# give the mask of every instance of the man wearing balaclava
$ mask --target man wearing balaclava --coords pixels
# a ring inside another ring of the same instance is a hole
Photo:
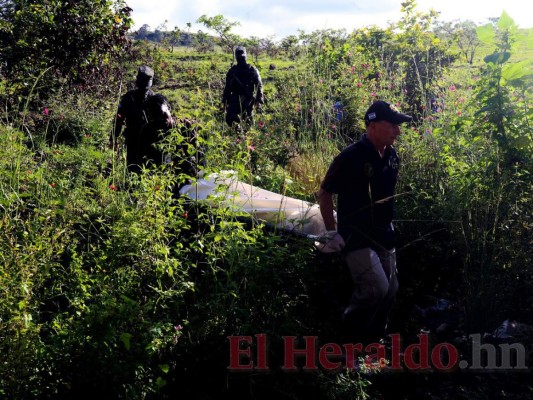
[[[154,73],[153,69],[147,66],[141,66],[138,70],[135,83],[136,89],[128,91],[125,95],[122,96],[118,107],[113,134],[111,138],[111,144],[116,145],[116,141],[120,134],[125,123],[126,127],[123,133],[125,138],[127,166],[130,172],[140,172],[140,160],[139,138],[140,130],[147,121],[145,101],[156,94],[150,90],[153,82]]]
[[[261,78],[258,69],[247,63],[246,54],[246,50],[243,46],[238,46],[235,51],[235,57],[237,64],[232,66],[229,70],[226,76],[226,82],[222,98],[222,105],[226,112],[226,122],[230,127],[237,123],[238,129],[242,128],[240,124],[252,117],[254,105],[259,106],[264,103],[264,98]]]

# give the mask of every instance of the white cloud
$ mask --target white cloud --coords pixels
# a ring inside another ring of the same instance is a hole
[[[263,37],[274,35],[279,39],[291,34],[296,34],[299,29],[309,32],[319,29],[345,29],[349,31],[358,28],[373,25],[385,27],[389,21],[397,21],[401,16],[401,0],[234,0],[180,0],[176,1],[160,0],[128,0],[127,4],[134,9],[133,18],[137,29],[145,23],[154,29],[166,20],[169,28],[176,26],[186,30],[186,24],[191,22],[193,31],[206,28],[194,22],[202,15],[213,16],[220,14],[230,21],[241,23],[232,31],[244,37],[254,36]],[[533,27],[533,5],[522,0],[417,0],[418,11],[427,11],[431,8],[441,12],[441,20],[469,19],[477,23],[485,23],[489,17],[499,17],[504,8],[519,26],[524,28]]]
[[[444,2],[438,2],[434,0],[417,0],[418,8],[422,11],[426,11],[432,8],[440,12],[440,19],[447,21],[456,20],[470,20],[479,24],[487,23],[489,18],[500,17],[504,9],[510,17],[522,28],[533,28],[533,3],[520,0],[476,0],[472,1],[464,0],[447,0]]]

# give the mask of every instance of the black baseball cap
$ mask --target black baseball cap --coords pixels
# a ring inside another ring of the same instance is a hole
[[[385,101],[381,100],[377,100],[370,106],[366,112],[364,118],[366,126],[371,122],[383,121],[387,121],[395,124],[399,124],[412,121],[412,117],[408,115],[402,113],[398,110],[396,106]]]

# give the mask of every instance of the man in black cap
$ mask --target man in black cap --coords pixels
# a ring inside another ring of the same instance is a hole
[[[139,145],[139,137],[140,131],[144,124],[148,122],[146,111],[146,100],[155,95],[150,89],[153,82],[154,73],[153,69],[147,66],[141,66],[138,70],[135,83],[137,88],[128,92],[122,96],[118,107],[113,134],[110,140],[110,146],[116,147],[116,141],[122,130],[122,126],[126,123],[126,128],[123,132],[127,149],[126,157],[128,170],[131,172],[140,172],[141,155]]]
[[[222,104],[223,108],[226,112],[226,122],[230,127],[234,124],[238,124],[239,128],[241,123],[252,117],[254,105],[259,106],[264,103],[264,98],[261,78],[258,69],[247,63],[246,54],[246,50],[243,46],[238,46],[235,51],[235,56],[237,63],[230,68],[226,76],[226,81],[222,99]]]
[[[370,343],[378,340],[384,336],[388,318],[398,287],[392,220],[394,209],[394,198],[399,166],[399,158],[392,145],[400,134],[400,124],[412,121],[411,116],[400,113],[394,105],[381,100],[375,102],[370,106],[365,115],[366,132],[359,141],[345,148],[332,162],[318,192],[318,199],[325,226],[331,239],[327,246],[343,253],[355,286],[349,304],[345,309],[342,316],[343,323],[350,336],[346,339]],[[337,222],[333,213],[333,194],[337,194]]]
[[[171,163],[176,167],[175,171],[179,174],[183,174],[192,177],[197,175],[199,166],[205,164],[203,149],[198,142],[198,134],[197,130],[198,126],[195,122],[186,118],[175,120],[171,114],[170,104],[167,98],[160,94],[156,94],[145,101],[145,106],[148,122],[141,128],[139,138],[139,145],[141,161],[144,165],[152,164],[158,166]],[[177,145],[172,146],[172,154],[166,153],[158,146],[168,135],[170,128],[176,128],[180,133],[182,137],[182,141]],[[191,155],[191,146],[196,150]]]
[[[148,122],[143,125],[139,132],[137,144],[139,151],[140,163],[147,165],[151,163],[157,166],[160,166],[169,162],[168,156],[156,145],[167,136],[168,132],[174,125],[174,120],[171,115],[171,109],[170,104],[167,98],[160,94],[155,94],[147,99],[143,105],[146,117]]]

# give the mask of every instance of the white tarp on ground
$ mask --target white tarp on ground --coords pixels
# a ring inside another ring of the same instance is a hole
[[[321,214],[318,205],[262,189],[242,182],[231,176],[231,173],[223,173],[219,174],[213,174],[198,180],[195,184],[185,186],[179,191],[183,195],[187,195],[193,199],[208,201],[212,199],[214,203],[221,201],[225,205],[250,214],[275,226],[285,230],[313,236],[323,236],[326,232]]]

